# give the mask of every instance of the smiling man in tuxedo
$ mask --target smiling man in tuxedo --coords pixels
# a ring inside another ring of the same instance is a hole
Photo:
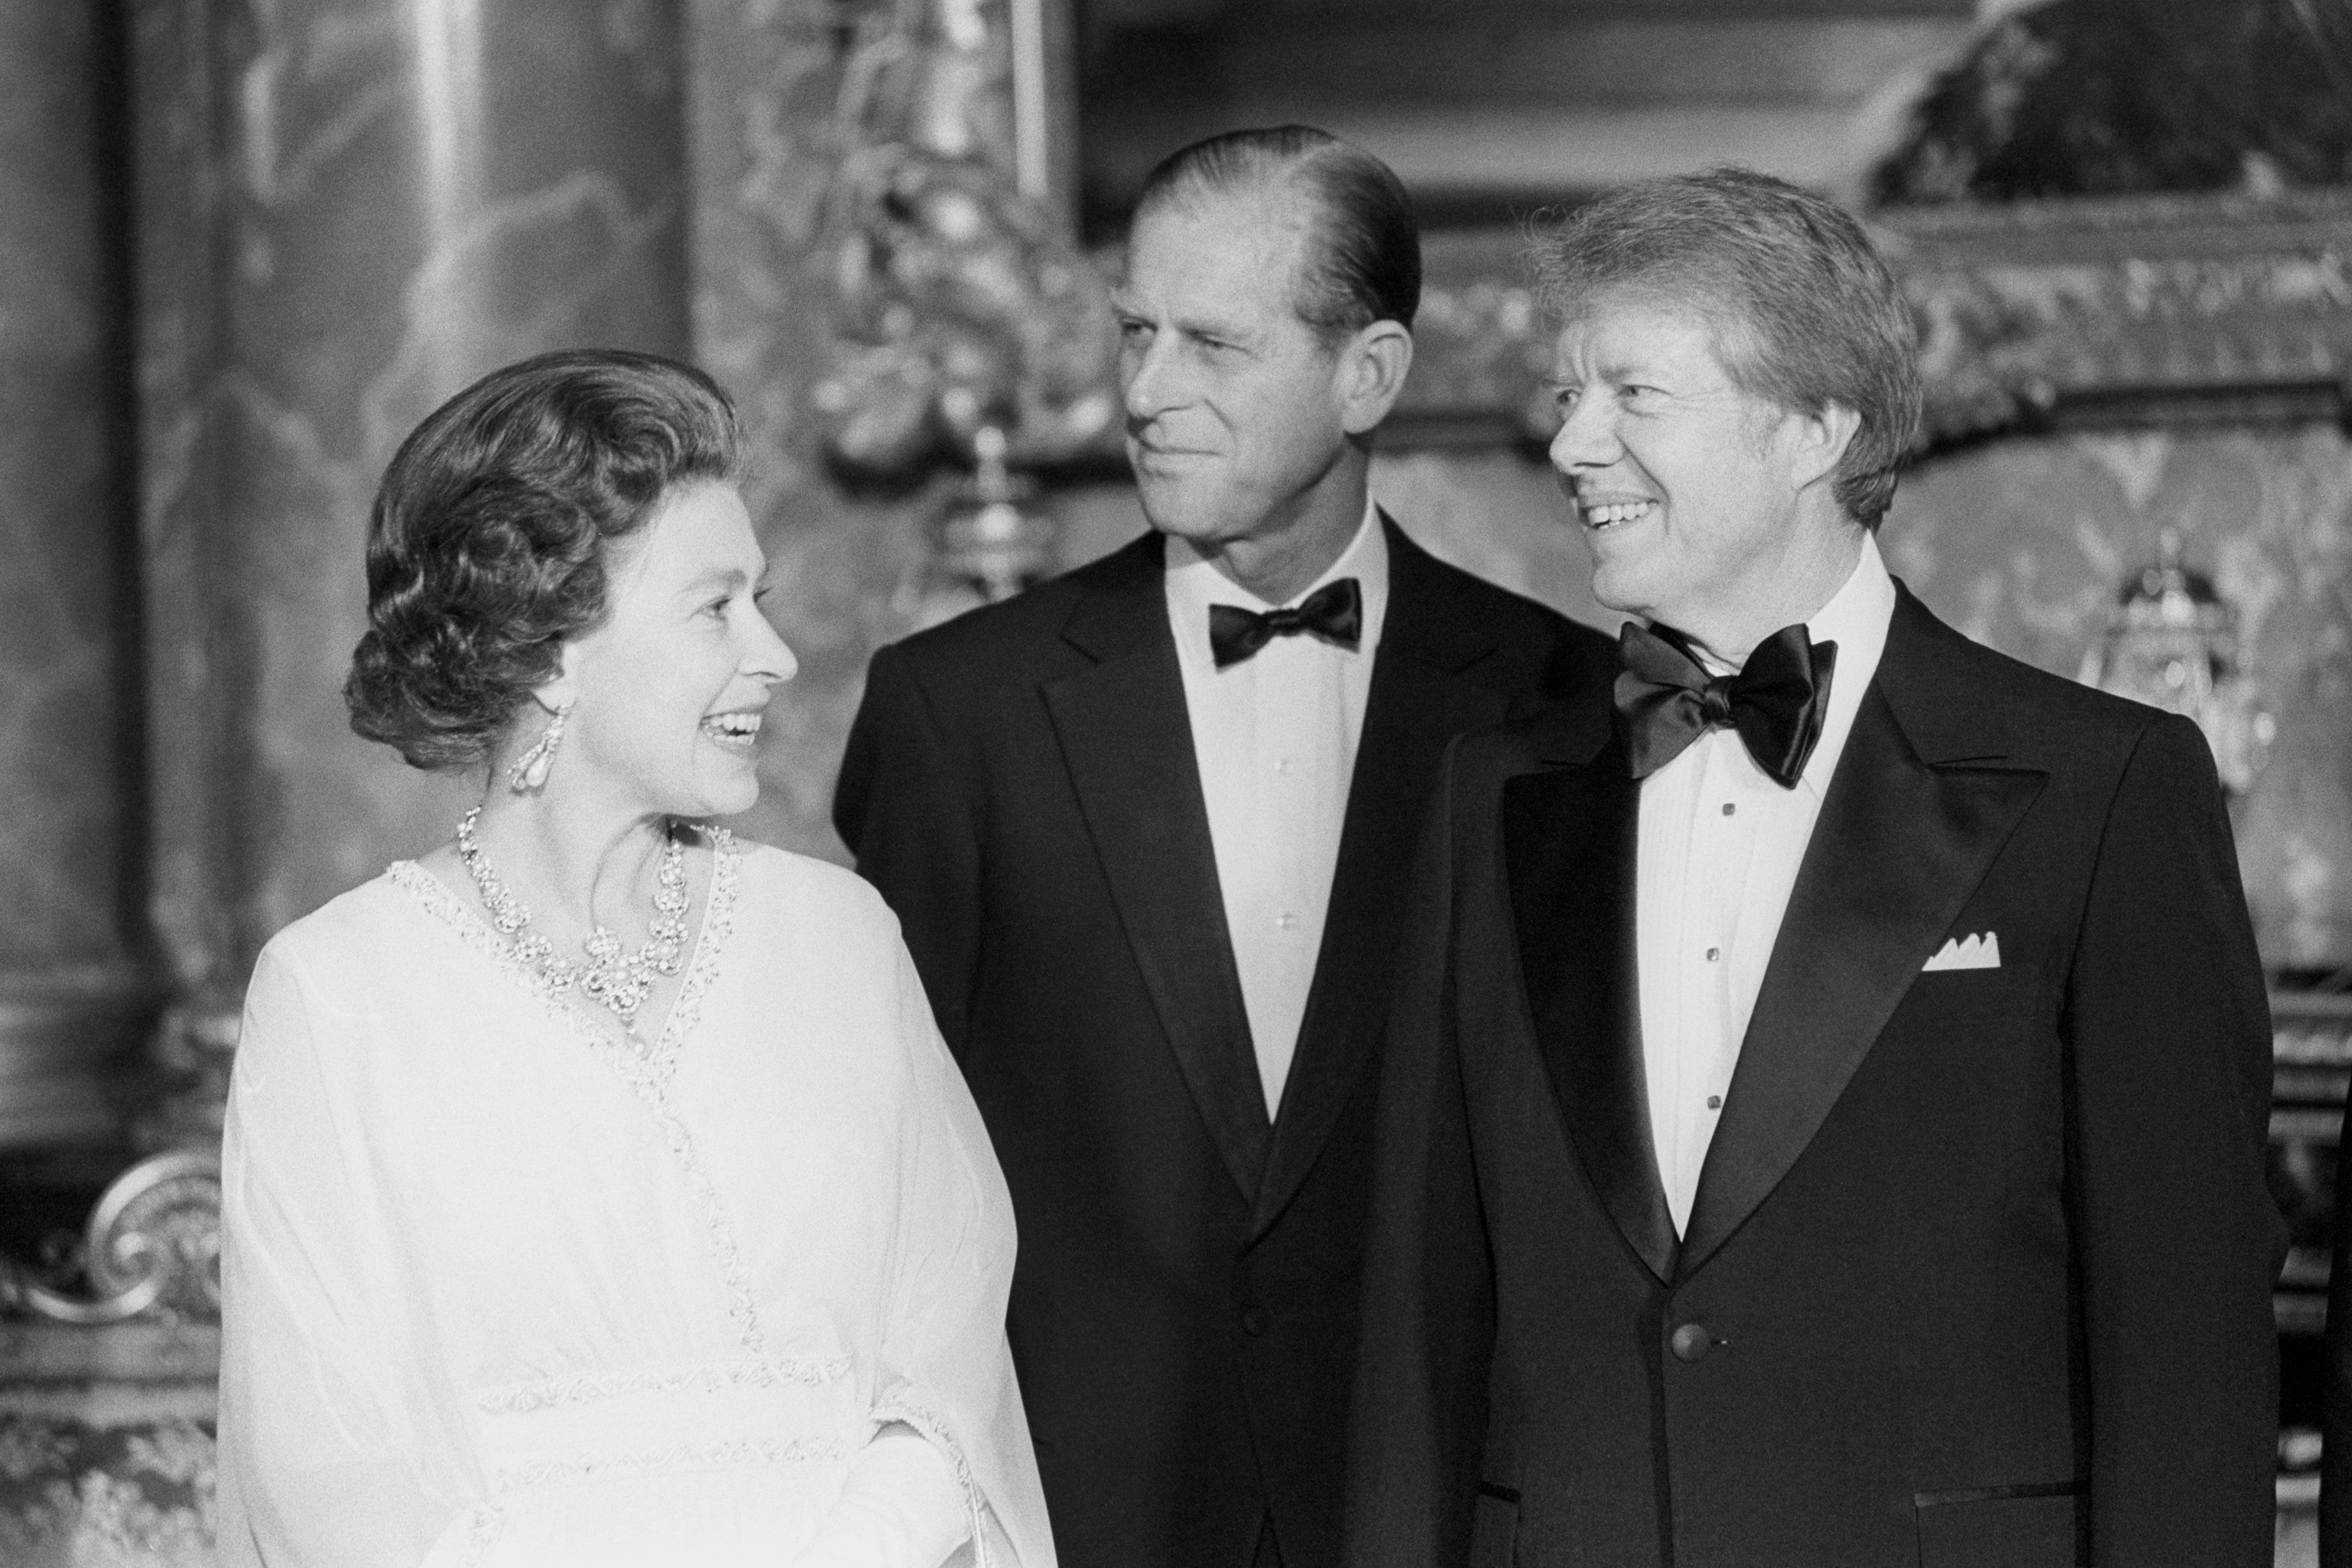
[[[2249,1568],[2270,1561],[2277,1377],[2269,1293],[2280,1229],[2263,1179],[2270,1045],[2264,993],[2212,762],[2193,724],[2033,671],[1948,629],[1885,571],[1874,538],[1918,414],[1916,356],[1905,302],[1858,225],[1835,206],[1764,176],[1728,171],[1627,188],[1583,209],[1542,245],[1548,296],[1561,318],[1554,462],[1593,555],[1597,599],[1630,613],[1614,691],[1456,747],[1437,792],[1385,1059],[1351,1509],[1350,1563],[1683,1568]]]
[[[1604,639],[1423,553],[1368,499],[1369,449],[1410,368],[1419,244],[1402,188],[1383,164],[1323,133],[1297,127],[1223,135],[1174,154],[1146,183],[1118,298],[1128,448],[1150,534],[1094,565],[877,653],[842,774],[835,817],[860,867],[896,908],[940,1024],[987,1120],[1021,1227],[1009,1329],[1064,1568],[1319,1568],[1338,1563],[1342,1462],[1370,1164],[1370,1097],[1414,834],[1445,743],[1610,674]]]

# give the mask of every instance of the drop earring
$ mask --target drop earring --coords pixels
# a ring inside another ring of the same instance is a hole
[[[544,785],[553,759],[563,736],[566,721],[572,704],[569,700],[555,709],[552,720],[538,740],[511,764],[507,773],[510,788],[516,794],[537,790]]]

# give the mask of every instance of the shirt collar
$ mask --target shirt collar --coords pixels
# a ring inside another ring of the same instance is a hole
[[[1184,539],[1168,534],[1164,548],[1166,594],[1181,653],[1189,661],[1213,663],[1208,633],[1209,607],[1221,603],[1262,612],[1284,606],[1273,605],[1234,582]],[[1294,606],[1328,583],[1349,576],[1359,580],[1364,628],[1356,653],[1369,655],[1376,650],[1383,626],[1389,583],[1390,554],[1378,505],[1368,496],[1363,517],[1350,544],[1323,573],[1287,603]]]
[[[1895,588],[1873,535],[1864,533],[1860,558],[1842,588],[1806,623],[1808,637],[1815,643],[1834,642],[1837,651],[1822,735],[1803,772],[1801,782],[1817,795],[1824,790],[1883,654],[1896,601]]]

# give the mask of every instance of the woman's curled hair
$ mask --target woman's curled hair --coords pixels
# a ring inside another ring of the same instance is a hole
[[[394,747],[420,769],[460,769],[484,761],[531,691],[559,674],[562,643],[597,623],[605,610],[607,546],[642,527],[668,491],[683,484],[736,478],[740,444],[733,406],[701,371],[658,357],[616,350],[548,353],[492,372],[445,402],[405,439],[385,472],[371,514],[366,549],[369,628],[357,645],[344,691],[355,732]]]

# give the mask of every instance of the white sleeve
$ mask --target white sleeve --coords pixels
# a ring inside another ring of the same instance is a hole
[[[931,1459],[944,1463],[961,1499],[964,1523],[950,1546],[967,1542],[977,1568],[1052,1568],[1056,1560],[1003,1326],[1016,1239],[1013,1212],[982,1118],[932,1020],[921,982],[902,946],[891,940],[898,1011],[895,1030],[906,1072],[899,1134],[900,1194],[891,1255],[893,1282],[881,1335],[879,1381],[869,1414],[877,1430],[887,1433],[899,1424],[927,1443]]]
[[[331,1080],[334,1052],[317,1034],[320,1019],[292,965],[273,948],[264,953],[248,992],[226,1121],[223,1181],[223,1351],[218,1434],[218,1555],[223,1568],[324,1563],[415,1568],[451,1519],[419,1489],[363,1278],[366,1235],[352,1177],[357,1155],[341,1134]]]
[[[964,1495],[948,1461],[931,1443],[904,1426],[893,1425],[877,1435],[856,1458],[844,1490],[813,1542],[794,1562],[794,1568],[937,1568],[971,1536],[971,1519]]]

